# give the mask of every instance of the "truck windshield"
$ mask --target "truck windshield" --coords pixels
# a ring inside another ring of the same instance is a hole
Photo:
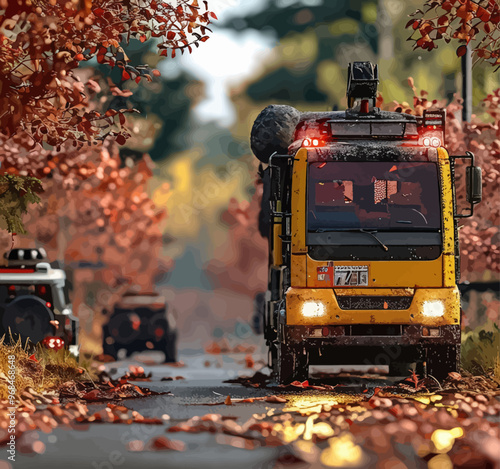
[[[440,229],[440,210],[438,174],[436,164],[429,162],[317,162],[309,164],[308,195],[308,232],[334,231],[358,228],[386,231],[423,230],[435,231]]]

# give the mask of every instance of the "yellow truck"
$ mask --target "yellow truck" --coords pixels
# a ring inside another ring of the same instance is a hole
[[[458,288],[459,260],[458,219],[473,216],[474,205],[481,201],[481,169],[474,165],[474,155],[468,151],[465,156],[449,156],[444,144],[445,110],[426,111],[423,116],[383,111],[376,107],[378,67],[368,62],[349,63],[347,95],[349,108],[345,111],[302,113],[289,106],[272,105],[263,110],[254,123],[251,136],[252,149],[261,162],[264,190],[263,207],[269,221],[269,284],[263,316],[263,331],[268,345],[271,364],[280,383],[307,379],[309,364],[345,364],[388,365],[391,374],[406,374],[409,366],[415,366],[420,373],[442,379],[459,366],[461,308]],[[465,169],[467,207],[457,208],[455,193],[455,170],[463,169],[465,165],[455,165],[457,158],[471,161]]]

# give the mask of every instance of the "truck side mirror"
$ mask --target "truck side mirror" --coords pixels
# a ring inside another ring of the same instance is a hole
[[[452,167],[452,174],[455,175],[455,161],[458,159],[466,159],[470,160],[470,166],[466,167],[466,172],[465,176],[466,180],[466,201],[470,204],[470,208],[466,209],[469,213],[456,213],[457,208],[455,204],[454,211],[454,218],[467,218],[473,216],[474,205],[482,201],[482,171],[480,167],[474,165],[474,153],[467,151],[465,155],[459,156],[450,156],[450,159]]]
[[[466,169],[466,200],[471,204],[477,204],[481,202],[482,198],[482,169],[479,167],[470,165]]]

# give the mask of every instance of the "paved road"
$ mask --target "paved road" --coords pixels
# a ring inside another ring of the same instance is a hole
[[[53,468],[92,468],[102,469],[125,468],[198,468],[208,469],[233,468],[275,468],[275,460],[290,451],[285,447],[260,447],[251,451],[220,443],[220,436],[209,433],[190,434],[183,432],[172,434],[164,433],[167,427],[197,415],[211,413],[238,417],[238,422],[243,422],[255,414],[262,414],[274,409],[279,412],[284,405],[259,401],[249,404],[207,406],[202,404],[221,402],[229,395],[234,399],[264,396],[275,394],[273,390],[249,388],[236,384],[223,383],[228,379],[243,375],[254,374],[253,370],[245,369],[245,354],[217,355],[195,354],[180,354],[185,367],[177,368],[165,365],[146,364],[141,359],[118,362],[106,365],[117,377],[125,373],[131,364],[143,366],[146,373],[153,372],[152,382],[138,383],[155,391],[169,391],[173,394],[124,401],[123,405],[138,411],[145,417],[163,417],[166,413],[170,418],[165,425],[80,424],[71,429],[58,427],[50,434],[39,433],[37,437],[46,445],[42,455],[27,455],[19,454],[13,467],[32,468],[48,467]],[[187,450],[180,452],[172,451],[154,452],[131,452],[127,450],[127,443],[134,440],[148,441],[157,435],[165,435],[172,439],[184,441]],[[171,381],[160,381],[163,377],[180,375],[186,379]],[[342,389],[353,391],[361,389],[358,383]],[[94,403],[89,409],[100,410],[105,406]],[[375,380],[365,383],[373,386],[380,384]],[[254,354],[256,361],[264,357]]]

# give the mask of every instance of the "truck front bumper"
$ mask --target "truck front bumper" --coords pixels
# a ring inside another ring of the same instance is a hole
[[[308,326],[353,325],[368,324],[377,325],[381,324],[404,325],[423,325],[435,328],[450,325],[460,325],[460,295],[457,287],[449,288],[374,289],[362,288],[349,289],[313,288],[289,288],[286,294],[286,316],[281,318],[285,324],[291,326]]]
[[[281,325],[281,342],[292,345],[301,345],[309,349],[328,347],[362,346],[371,347],[402,346],[459,345],[461,338],[460,325],[444,325],[436,327],[431,327],[420,325],[378,325],[318,326],[309,326]]]

